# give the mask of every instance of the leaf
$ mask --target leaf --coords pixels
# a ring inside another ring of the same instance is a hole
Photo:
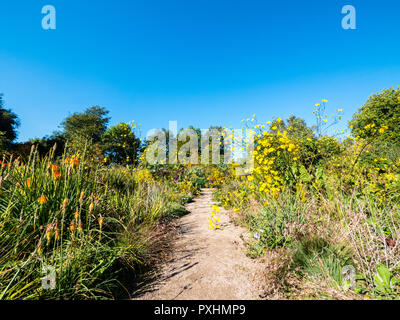
[[[301,166],[299,170],[300,174],[300,177],[303,182],[310,182],[311,180],[311,176],[305,168],[304,166]]]
[[[374,280],[376,287],[377,290],[384,292],[391,291],[390,278],[391,280],[391,273],[389,269],[385,266],[381,264],[377,266],[377,273]]]

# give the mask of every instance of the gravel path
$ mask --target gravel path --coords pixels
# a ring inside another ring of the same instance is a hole
[[[208,219],[212,210],[212,189],[203,189],[201,195],[193,202],[186,206],[190,213],[177,220],[176,224],[179,231],[174,242],[173,253],[171,257],[163,267],[160,274],[147,291],[136,299],[152,300],[156,299],[165,300],[184,300],[189,299],[198,300],[202,299],[219,300],[223,299],[230,300],[248,300],[259,299],[260,293],[255,283],[259,282],[256,278],[263,265],[246,256],[243,235],[246,231],[245,229],[234,225],[230,220],[227,212],[222,207],[216,216],[221,218],[221,230],[209,230]]]

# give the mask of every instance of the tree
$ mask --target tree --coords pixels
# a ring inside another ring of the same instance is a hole
[[[400,89],[389,88],[384,90],[369,97],[366,103],[354,114],[352,119],[349,123],[352,130],[353,135],[366,139],[371,139],[376,137],[378,141],[392,143],[400,143]],[[387,127],[389,128],[377,137],[374,133],[380,129]]]
[[[37,147],[40,154],[44,155],[47,154],[56,144],[56,148],[53,154],[57,157],[62,155],[64,151],[65,143],[65,139],[64,135],[60,132],[58,131],[54,131],[50,136],[46,136],[40,139],[38,138],[33,139],[29,141],[31,144],[35,144]]]
[[[18,116],[9,109],[4,109],[4,103],[3,96],[4,95],[0,94],[0,143],[0,147],[6,148],[10,146],[13,141],[17,138],[17,128],[20,124]]]
[[[290,135],[301,139],[305,139],[308,137],[312,137],[313,135],[313,130],[309,127],[307,125],[304,119],[292,115],[286,120],[287,124],[287,128]]]
[[[139,151],[140,151],[140,139],[136,137],[133,130],[135,126],[133,124],[119,123],[119,124],[110,128],[106,130],[102,137],[102,146],[108,161],[112,163],[132,163],[136,164]]]
[[[87,108],[83,113],[75,113],[65,119],[61,124],[64,130],[63,134],[67,140],[70,152],[77,153],[81,153],[85,152],[93,157],[100,158],[99,149],[100,151],[99,143],[101,142],[101,138],[107,127],[110,118],[106,116],[110,113],[104,107],[92,106],[91,108]]]
[[[82,113],[75,113],[65,119],[61,124],[64,130],[64,134],[67,139],[74,139],[78,137],[88,140],[92,140],[93,143],[99,142],[103,133],[104,133],[106,129],[110,119],[107,115],[110,112],[103,107],[95,106],[90,107],[92,108],[88,108]]]

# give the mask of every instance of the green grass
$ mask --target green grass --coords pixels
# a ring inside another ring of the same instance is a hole
[[[176,217],[185,213],[184,207],[179,203],[179,199],[188,196],[170,181],[154,179],[142,169],[132,170],[120,167],[106,167],[86,161],[84,157],[80,158],[79,164],[63,159],[53,159],[52,154],[42,159],[33,152],[28,162],[23,164],[10,158],[0,171],[0,299],[105,299],[129,296],[128,283],[133,281],[138,272],[147,267],[153,259],[151,250],[157,237],[153,237],[153,232],[162,217]],[[52,266],[56,272],[56,290],[44,290],[41,285],[44,266]],[[193,195],[197,188],[192,187]]]

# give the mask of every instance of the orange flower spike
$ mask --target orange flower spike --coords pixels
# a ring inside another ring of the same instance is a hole
[[[75,222],[71,222],[70,227],[69,228],[71,232],[74,232],[76,230],[76,226]]]
[[[61,172],[56,171],[54,172],[53,173],[53,179],[55,180],[59,180],[57,179],[61,178],[61,174],[62,176]]]
[[[79,158],[72,158],[70,162],[72,167],[78,167],[80,163],[80,162]]]
[[[81,233],[82,233],[83,228],[82,227],[82,222],[79,222],[78,227],[78,232]]]
[[[98,220],[99,225],[100,227],[100,231],[102,228],[104,218],[102,217],[101,216]]]
[[[51,237],[52,233],[53,227],[52,225],[48,225],[46,228],[46,235],[45,233],[48,242],[50,242]]]
[[[79,201],[80,205],[82,205],[84,200],[84,196],[85,194],[83,190],[80,195]]]
[[[28,178],[26,181],[26,187],[29,188],[31,187],[31,178]]]
[[[68,205],[69,201],[68,198],[66,198],[63,200],[62,207],[61,206],[62,210],[65,210],[67,205]]]
[[[43,195],[39,197],[37,201],[38,201],[38,203],[42,205],[46,203],[48,201],[48,197],[44,195]]]
[[[60,235],[58,227],[58,220],[56,220],[55,225],[55,240],[57,241],[60,237]]]
[[[79,213],[77,210],[75,213],[74,211],[74,216],[76,221],[78,221],[79,217]]]

